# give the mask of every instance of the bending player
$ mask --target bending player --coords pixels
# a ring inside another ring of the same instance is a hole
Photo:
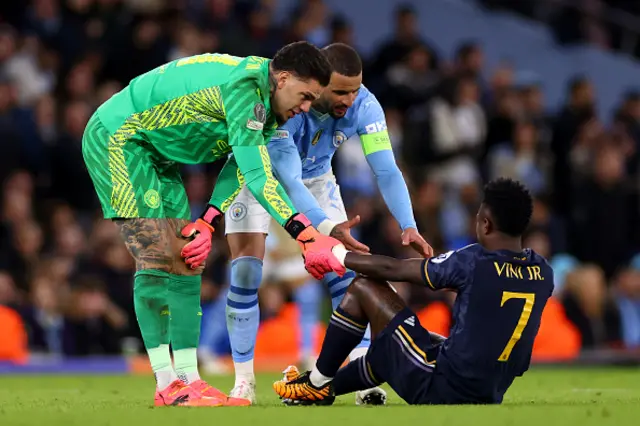
[[[521,236],[527,227],[532,213],[532,201],[527,189],[513,180],[499,179],[488,184],[476,219],[476,230],[479,243],[426,260],[418,259],[399,260],[382,256],[364,256],[349,252],[344,259],[345,266],[362,274],[353,281],[339,307],[334,311],[316,368],[299,376],[291,366],[287,373],[290,378],[274,383],[274,390],[289,404],[331,404],[337,396],[387,382],[408,404],[482,404],[501,403],[504,395],[515,379],[527,371],[544,307],[553,290],[553,273],[546,260],[531,250],[521,248]],[[386,281],[406,281],[434,289],[449,289],[457,292],[454,310],[454,324],[450,337],[445,340],[427,331],[389,285]],[[374,339],[366,356],[338,370],[348,354],[359,342],[369,322]]]
[[[355,49],[343,44],[333,44],[322,49],[334,70],[328,87],[312,105],[312,111],[295,117],[277,131],[268,146],[275,172],[299,210],[305,213],[320,232],[341,240],[348,248],[363,251],[369,250],[350,236],[349,228],[359,221],[358,217],[348,222],[338,186],[332,171],[331,162],[336,149],[352,135],[359,135],[366,158],[376,178],[382,196],[399,225],[399,235],[404,245],[411,245],[425,256],[431,256],[432,250],[417,230],[409,194],[401,172],[396,165],[387,131],[384,113],[377,99],[362,84],[362,62]],[[226,232],[232,256],[230,289],[227,301],[227,321],[236,375],[235,387],[231,392],[232,396],[255,402],[255,378],[253,368],[253,355],[259,323],[258,290],[261,282],[266,236],[271,218],[249,191],[243,188],[225,218]],[[349,272],[341,277],[334,273],[313,275],[328,287],[335,310],[355,274]],[[384,402],[385,396],[381,388],[356,394],[356,402],[371,401]],[[349,357],[355,359],[366,352],[370,338],[366,336]],[[307,316],[306,322],[313,324],[318,320]],[[298,290],[305,291],[312,281]]]
[[[298,113],[308,110],[330,78],[330,65],[318,49],[304,41],[283,47],[272,60],[258,57],[241,58],[222,54],[203,54],[170,62],[133,79],[127,87],[100,106],[89,121],[83,137],[83,155],[103,209],[104,217],[115,221],[129,251],[135,260],[134,303],[137,318],[157,383],[155,405],[243,405],[245,401],[231,399],[199,378],[196,354],[201,324],[200,296],[201,273],[211,246],[211,236],[217,223],[245,184],[269,214],[299,242],[304,254],[317,249],[327,254],[338,241],[319,234],[304,215],[298,212],[272,174],[269,156],[265,146],[277,127]],[[209,206],[196,223],[190,223],[190,208],[180,174],[180,163],[205,163],[227,158],[231,152],[234,156],[227,161],[218,178]],[[347,271],[334,258],[335,270],[341,274]],[[169,343],[173,350],[175,369],[172,364]]]

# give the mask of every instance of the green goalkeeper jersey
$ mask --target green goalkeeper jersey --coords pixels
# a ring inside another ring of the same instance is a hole
[[[110,150],[116,151],[129,142],[144,146],[152,145],[154,151],[168,161],[189,164],[209,163],[224,158],[229,158],[217,182],[211,203],[225,212],[245,183],[257,199],[282,226],[296,211],[287,195],[272,174],[269,157],[265,146],[278,126],[270,102],[269,59],[252,56],[244,58],[223,54],[203,54],[172,61],[137,77],[125,88],[98,108],[97,115],[111,135]]]

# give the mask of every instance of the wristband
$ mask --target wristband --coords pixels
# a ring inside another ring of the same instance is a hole
[[[317,230],[322,234],[328,236],[330,236],[332,229],[338,224],[334,222],[327,219],[325,219],[318,225]]]
[[[218,224],[222,218],[223,214],[218,208],[210,204],[208,204],[206,208],[200,217],[201,220],[208,224],[215,229]]]
[[[292,238],[296,239],[302,231],[312,225],[309,219],[305,215],[300,213],[296,213],[288,220],[284,227],[286,231],[290,234]]]
[[[346,256],[348,252],[344,246],[345,245],[339,244],[332,248],[332,252],[334,256],[335,256],[342,266],[346,266],[345,263]]]

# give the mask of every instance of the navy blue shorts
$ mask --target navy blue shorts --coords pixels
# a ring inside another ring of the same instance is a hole
[[[436,359],[440,351],[442,343],[441,339],[432,339],[429,331],[422,327],[416,315],[410,309],[406,308],[397,314],[387,326],[372,342],[367,354],[367,361],[375,380],[380,383],[387,382],[398,395],[409,404],[428,404],[428,392],[434,372]]]

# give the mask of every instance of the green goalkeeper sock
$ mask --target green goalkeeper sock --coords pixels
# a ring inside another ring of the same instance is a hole
[[[143,339],[156,380],[158,389],[163,389],[177,378],[176,374],[172,366],[169,348],[169,307],[168,303],[169,273],[157,270],[142,270],[135,273],[134,286],[134,308]]]
[[[188,276],[170,275],[169,292],[169,303],[171,314],[170,329],[171,343],[174,355],[175,369],[178,377],[186,383],[192,383],[200,379],[197,362],[197,351],[200,335],[202,314],[200,302],[201,292],[201,276]]]

